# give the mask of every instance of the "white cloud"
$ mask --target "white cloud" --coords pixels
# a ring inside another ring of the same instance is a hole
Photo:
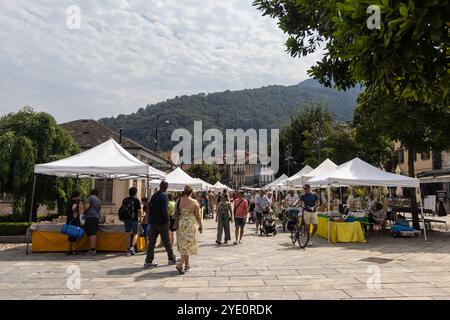
[[[252,0],[106,0],[102,1],[84,0],[44,0],[37,2],[22,0],[3,0],[0,5],[0,114],[16,110],[23,105],[28,105],[54,114],[59,121],[81,118],[95,118],[133,112],[149,103],[153,103],[180,95],[258,87],[271,84],[293,84],[307,78],[306,70],[317,60],[318,56],[293,60],[285,51],[284,44],[286,37],[271,18],[261,16],[261,12],[251,5]],[[77,4],[81,10],[81,30],[69,30],[66,26],[66,7]]]

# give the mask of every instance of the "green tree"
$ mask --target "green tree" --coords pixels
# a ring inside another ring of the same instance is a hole
[[[450,131],[450,109],[430,108],[428,104],[416,102],[405,103],[402,98],[389,97],[381,91],[373,93],[363,93],[358,100],[358,106],[355,112],[355,117],[354,121],[356,125],[357,135],[362,142],[366,145],[370,145],[374,139],[378,139],[394,141],[399,141],[408,149],[408,172],[411,177],[415,177],[414,154],[422,152],[428,152],[432,150],[439,151],[447,149],[450,145],[450,141],[447,136]],[[419,221],[418,214],[413,214],[413,221],[415,228],[419,228]],[[410,192],[414,201],[413,205],[415,208],[415,192]]]
[[[320,49],[325,49],[325,53],[321,61],[311,68],[310,74],[326,86],[334,85],[343,89],[352,87],[359,83],[365,86],[369,91],[380,87],[392,96],[394,94],[410,101],[435,104],[438,100],[441,107],[448,107],[448,97],[450,86],[449,60],[450,50],[448,33],[449,28],[446,22],[450,21],[450,7],[447,0],[423,0],[419,1],[407,0],[343,0],[339,1],[321,0],[257,0],[253,2],[263,13],[279,20],[279,26],[289,37],[286,44],[289,53],[293,56],[308,55]],[[372,27],[370,17],[366,10],[372,5],[376,5],[380,10],[381,18],[380,25]]]
[[[80,151],[78,146],[69,133],[60,127],[52,116],[46,113],[36,112],[27,107],[16,113],[11,113],[0,118],[0,193],[12,193],[16,202],[21,204],[22,211],[29,210],[32,187],[34,167],[35,163],[44,163],[61,159],[74,154]],[[35,219],[38,205],[53,205],[56,201],[60,204],[67,198],[69,193],[75,188],[75,179],[39,176],[36,187],[35,205],[33,209],[33,218]]]
[[[208,183],[213,184],[221,180],[221,177],[219,169],[217,166],[208,164],[193,164],[187,171],[188,174],[194,177],[199,178]]]
[[[292,116],[290,124],[282,128],[280,134],[280,171],[291,175],[306,165],[316,166],[319,162],[319,158],[327,157],[324,143],[324,131],[328,130],[332,122],[332,115],[329,113],[325,104],[321,102],[308,102],[300,105],[296,114]],[[290,167],[288,171],[288,163],[285,151],[289,149],[289,145],[291,148],[291,154],[292,158],[289,164]]]

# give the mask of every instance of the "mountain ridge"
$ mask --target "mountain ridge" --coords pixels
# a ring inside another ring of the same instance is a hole
[[[344,92],[324,87],[314,79],[308,79],[297,84],[289,86],[271,85],[258,88],[208,93],[201,93],[193,95],[183,95],[141,108],[137,112],[98,120],[103,124],[117,131],[122,127],[124,135],[148,147],[153,149],[154,141],[156,115],[159,115],[158,131],[161,150],[168,150],[175,144],[170,141],[170,133],[177,128],[185,128],[191,131],[195,120],[203,120],[203,128],[233,129],[240,128],[245,130],[250,128],[259,129],[264,128],[268,129],[279,128],[289,123],[290,117],[296,113],[302,103],[310,101],[321,101],[327,104],[329,110],[338,122],[348,121],[352,119],[354,109],[360,89],[356,88]],[[169,126],[163,122],[168,119],[170,122]]]

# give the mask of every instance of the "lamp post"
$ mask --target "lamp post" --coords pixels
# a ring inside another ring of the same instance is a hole
[[[288,144],[286,147],[285,154],[285,161],[287,161],[288,165],[288,169],[287,173],[289,177],[290,175],[290,167],[291,161],[295,158],[292,155],[292,144]],[[294,164],[297,164],[295,163],[297,162],[293,161]]]
[[[158,136],[158,132],[159,120],[160,114],[159,114],[157,115],[156,116],[155,125],[155,129],[154,146],[154,153],[157,155]],[[165,124],[169,124],[171,122],[167,119],[165,122]]]

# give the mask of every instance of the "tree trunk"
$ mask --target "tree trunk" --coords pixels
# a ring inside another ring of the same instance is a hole
[[[413,228],[417,230],[420,230],[420,226],[419,211],[417,203],[416,194],[416,190],[412,187],[410,191],[411,197],[411,204],[412,216]],[[415,177],[415,173],[414,158],[415,148],[410,144],[408,144],[408,172],[409,176],[414,178]]]

